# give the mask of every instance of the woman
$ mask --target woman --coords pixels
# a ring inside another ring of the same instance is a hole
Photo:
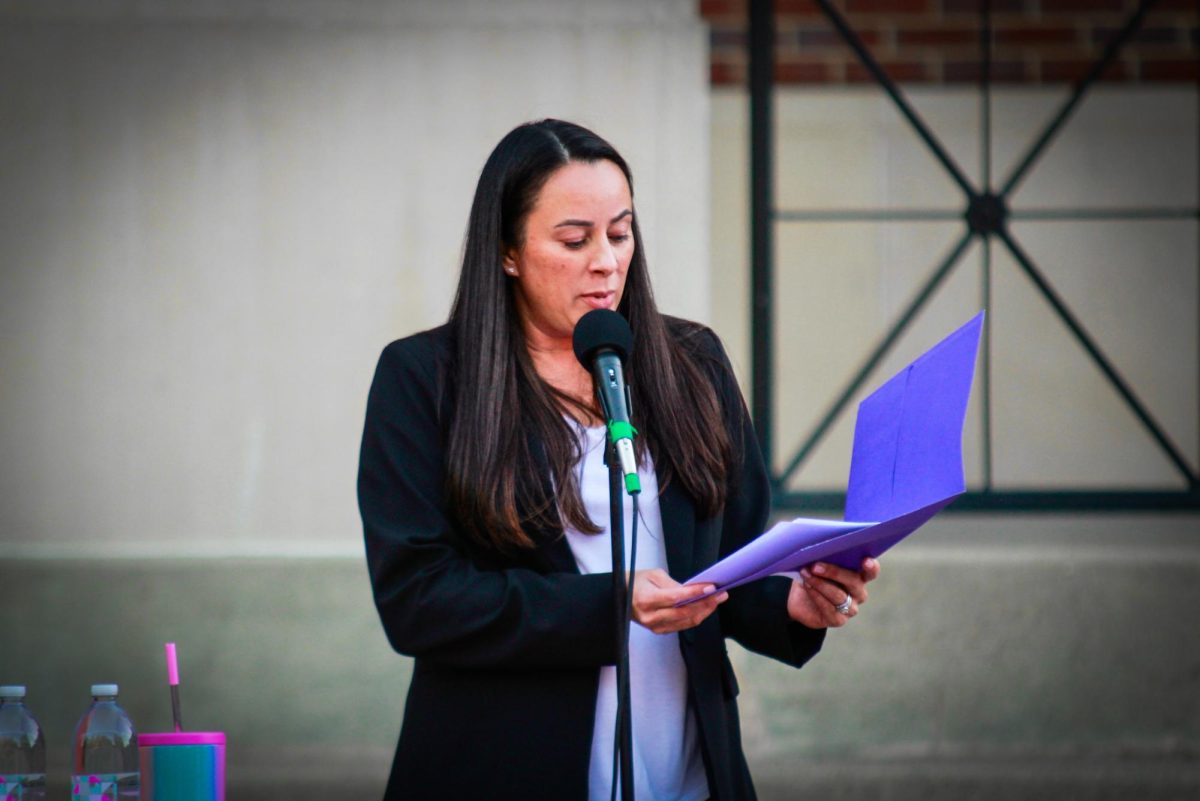
[[[798,667],[818,651],[827,627],[843,625],[867,599],[865,584],[879,573],[872,559],[858,573],[820,564],[798,581],[772,577],[680,607],[674,605],[712,588],[678,583],[762,533],[770,507],[766,472],[731,368],[715,335],[701,326],[662,316],[655,307],[634,208],[630,170],[613,147],[585,128],[548,119],[516,128],[499,143],[483,168],[472,206],[458,290],[447,325],[394,342],[383,351],[369,397],[358,484],[374,598],[391,645],[416,661],[386,798],[607,799],[611,784],[614,640],[607,536],[607,484],[600,461],[602,429],[591,378],[572,353],[572,334],[577,319],[593,308],[614,308],[630,322],[635,342],[627,370],[642,485],[638,566],[632,586],[631,676],[634,730],[634,776],[638,799],[749,799],[755,796],[740,744],[735,676],[726,655],[725,638]]]

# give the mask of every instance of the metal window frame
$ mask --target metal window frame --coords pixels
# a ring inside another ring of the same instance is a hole
[[[990,312],[991,248],[995,241],[1004,247],[1183,478],[1186,489],[1147,490],[1121,486],[1094,490],[996,490],[992,484],[991,369],[990,324],[985,323],[980,355],[984,486],[962,495],[950,508],[960,511],[1059,512],[1098,511],[1200,511],[1200,473],[1188,461],[1010,231],[1007,220],[1196,220],[1200,238],[1200,208],[1056,209],[1010,210],[1008,200],[1092,87],[1139,28],[1154,0],[1142,0],[1012,171],[997,189],[993,189],[991,171],[991,0],[980,0],[982,187],[977,187],[969,180],[830,0],[814,0],[825,16],[961,190],[967,202],[963,211],[875,209],[801,212],[776,209],[773,204],[773,144],[774,0],[749,0],[751,311],[752,364],[751,409],[760,445],[769,468],[775,506],[780,510],[842,509],[845,492],[790,492],[786,486],[943,280],[953,271],[970,244],[978,238],[982,246],[982,306]],[[774,473],[773,225],[780,222],[963,220],[966,229],[798,448],[782,473]],[[1200,326],[1200,298],[1196,320]]]

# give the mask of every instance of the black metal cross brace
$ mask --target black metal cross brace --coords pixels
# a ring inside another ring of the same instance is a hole
[[[1200,509],[1200,476],[1012,234],[1007,222],[1012,219],[1096,220],[1101,219],[1200,219],[1200,209],[1163,208],[1055,210],[1012,210],[1008,201],[1095,83],[1135,33],[1156,0],[1143,0],[1071,93],[997,191],[991,184],[991,13],[989,0],[981,0],[981,187],[973,184],[830,0],[815,0],[823,13],[963,193],[964,211],[910,210],[785,211],[773,209],[771,197],[771,95],[774,29],[772,0],[750,0],[752,324],[752,402],[756,426],[767,462],[771,466],[773,335],[771,246],[773,221],[964,220],[965,229],[798,448],[781,474],[772,478],[779,507],[830,507],[841,504],[841,493],[788,493],[785,488],[914,318],[957,265],[974,239],[982,244],[985,308],[990,305],[991,243],[999,240],[1187,483],[1185,491],[1141,491],[1119,490],[1076,492],[1052,491],[1009,492],[992,490],[990,327],[985,325],[981,362],[983,434],[983,491],[970,492],[955,505],[961,509]]]

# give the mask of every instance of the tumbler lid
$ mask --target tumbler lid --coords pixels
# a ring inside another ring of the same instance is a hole
[[[91,696],[117,696],[119,693],[119,686],[116,684],[95,684],[91,686]]]
[[[224,732],[188,732],[140,733],[137,736],[138,747],[157,746],[200,745],[226,745],[226,736]]]
[[[0,698],[5,699],[23,699],[26,695],[26,686],[22,685],[5,685],[0,687]]]

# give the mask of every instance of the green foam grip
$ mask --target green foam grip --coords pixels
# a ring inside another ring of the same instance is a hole
[[[608,426],[610,437],[610,441],[614,443],[621,439],[628,439],[632,440],[637,433],[637,431],[630,423],[622,421],[609,421]]]

